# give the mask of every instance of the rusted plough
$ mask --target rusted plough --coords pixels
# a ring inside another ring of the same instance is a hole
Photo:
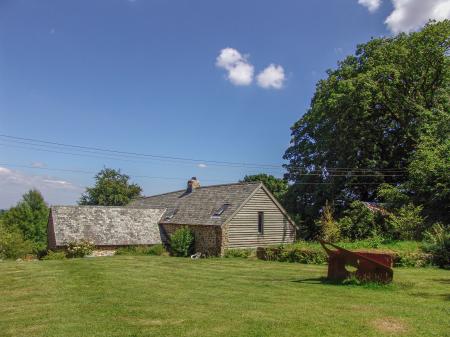
[[[367,251],[362,251],[354,252],[347,250],[325,241],[319,241],[329,257],[328,270],[328,279],[336,281],[341,281],[353,276],[354,276],[361,281],[368,281],[384,283],[390,283],[393,278],[393,273],[392,266],[393,260],[390,254]],[[352,267],[356,269],[355,271],[350,271],[348,267]],[[330,246],[335,249],[333,250],[327,247]]]

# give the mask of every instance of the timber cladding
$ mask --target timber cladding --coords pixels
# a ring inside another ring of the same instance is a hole
[[[239,248],[265,246],[284,243],[292,243],[295,239],[295,228],[287,216],[268,193],[264,188],[259,188],[226,225],[224,232],[226,237],[226,248]],[[258,224],[261,216],[263,213],[263,229],[261,233]]]

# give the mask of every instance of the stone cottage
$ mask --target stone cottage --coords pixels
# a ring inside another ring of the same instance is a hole
[[[227,184],[201,187],[197,179],[192,178],[184,190],[136,199],[127,207],[58,206],[51,208],[48,228],[50,249],[63,246],[65,242],[83,239],[91,241],[98,247],[114,247],[128,245],[149,245],[159,243],[169,246],[170,236],[180,227],[187,226],[193,231],[195,238],[195,251],[211,256],[221,255],[227,248],[248,248],[293,242],[295,238],[295,225],[286,212],[266,187],[260,182]]]

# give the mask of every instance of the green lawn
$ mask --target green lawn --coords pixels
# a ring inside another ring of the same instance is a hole
[[[326,274],[326,266],[306,265],[238,259],[216,259],[194,260],[178,258],[143,256],[117,256],[113,257],[76,259],[63,261],[0,262],[0,336],[55,336],[59,337],[82,336],[274,336],[321,336],[355,337],[360,336],[450,336],[450,272],[432,268],[395,270],[395,284],[386,287],[350,286],[326,284],[319,279]]]

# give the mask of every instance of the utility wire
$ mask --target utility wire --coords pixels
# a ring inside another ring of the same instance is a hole
[[[38,146],[41,148],[31,148],[35,150],[73,155],[81,155],[78,153],[59,151],[59,148],[70,148],[76,151],[91,154],[92,158],[101,155],[103,159],[124,160],[122,157],[128,159],[151,159],[170,162],[180,164],[180,162],[185,164],[204,163],[214,166],[237,167],[241,167],[268,170],[282,170],[283,166],[271,164],[247,163],[234,162],[210,160],[168,156],[138,153],[95,147],[75,145],[28,138],[19,137],[2,134],[0,136],[5,141],[27,145]],[[405,172],[405,169],[383,168],[385,169],[367,168],[351,168],[325,167],[324,170],[330,173],[343,173],[340,171],[371,172],[396,173]],[[305,171],[311,173],[317,171],[321,175],[323,174],[321,169],[317,169],[312,171],[305,168],[297,168],[293,167],[288,164],[289,172],[298,172]],[[108,153],[108,157],[103,155]],[[8,146],[6,143],[2,145]],[[378,174],[377,176],[382,176]]]

